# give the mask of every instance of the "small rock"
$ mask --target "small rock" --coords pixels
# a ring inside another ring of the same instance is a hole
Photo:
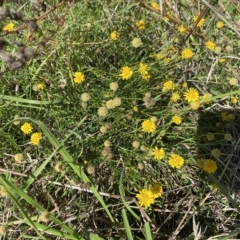
[[[11,62],[12,60],[12,56],[6,52],[2,50],[0,52],[0,58],[5,62]]]

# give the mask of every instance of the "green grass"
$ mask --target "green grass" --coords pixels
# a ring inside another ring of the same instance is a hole
[[[0,60],[0,114],[1,118],[0,139],[2,143],[0,148],[1,160],[0,169],[1,219],[0,234],[12,239],[186,239],[228,239],[239,237],[239,175],[238,171],[239,153],[239,59],[239,35],[240,5],[236,0],[212,1],[210,5],[202,1],[158,1],[164,8],[162,13],[152,7],[150,1],[104,1],[44,1],[45,5],[34,4],[29,1],[5,1],[4,7],[21,8],[22,20],[1,19],[0,30],[12,21],[19,31],[7,33],[1,30],[2,37],[10,44],[3,50],[14,56],[15,52],[24,52],[25,47],[31,47],[35,53],[34,57],[27,59],[19,70],[9,69],[4,61]],[[164,189],[161,197],[157,197],[149,207],[142,206],[136,195],[143,189],[150,189],[156,183]],[[24,134],[20,127],[26,122],[31,123],[34,132],[41,132],[43,137],[36,147],[31,142],[31,134]],[[199,93],[198,110],[186,100],[185,94],[191,87]],[[214,159],[218,169],[212,174],[205,172],[201,160]],[[168,163],[172,154],[178,154],[185,160],[181,168],[174,168]],[[143,132],[142,123],[150,119],[154,121],[156,130],[151,133]],[[123,80],[119,74],[123,66],[129,66],[134,74],[127,80]],[[38,30],[30,33],[26,25],[28,19],[37,19]],[[140,62],[148,65],[149,80],[145,80],[139,70]],[[85,79],[80,85],[74,82],[74,72],[84,72]],[[156,160],[154,153],[155,147],[164,149],[165,154],[162,160]],[[194,25],[193,17],[203,14],[204,24],[200,28]],[[182,51],[190,47],[194,56],[182,60]],[[138,30],[135,23],[144,19],[146,29]],[[98,110],[106,105],[109,109],[106,116],[100,116]],[[163,90],[170,79],[175,84],[174,89]],[[181,124],[175,124],[171,118],[176,115],[181,117]],[[172,93],[177,93],[181,96],[177,102],[171,101]],[[134,47],[132,41],[136,38],[141,39],[142,45]],[[208,40],[216,44],[212,50],[205,47]],[[118,106],[111,107],[111,100],[122,99]],[[87,93],[91,98],[85,103],[81,98],[83,93]],[[15,38],[24,43],[24,48],[13,44]],[[14,156],[19,153],[23,154],[23,161],[17,162]],[[110,36],[113,31],[117,31],[118,40],[113,40]],[[181,24],[187,29],[184,34],[177,30]],[[119,87],[114,91],[109,87],[114,81]],[[215,27],[218,21],[225,23],[222,28]],[[214,148],[221,152],[220,156],[214,155]],[[210,94],[207,99],[202,98],[205,94]],[[40,85],[45,89],[37,89]],[[43,11],[46,4],[47,12]]]

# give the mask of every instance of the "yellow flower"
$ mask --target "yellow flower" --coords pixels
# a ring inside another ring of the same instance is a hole
[[[111,31],[110,38],[115,41],[119,38],[119,35],[117,31],[113,31],[112,33]]]
[[[150,79],[150,74],[147,72],[144,73],[146,74],[142,74],[142,78],[147,81]]]
[[[178,28],[178,32],[182,34],[186,33],[187,31],[187,29],[182,25],[181,24]]]
[[[156,127],[155,123],[149,120],[144,120],[142,123],[142,131],[144,132],[151,133],[155,132],[156,128]]]
[[[148,73],[147,70],[148,72],[148,65],[144,63],[140,63],[138,71],[141,73],[139,74],[143,74],[141,75]]]
[[[226,112],[221,112],[221,117],[223,121],[227,121],[228,122],[234,120],[235,117],[234,114],[229,114]]]
[[[224,23],[221,21],[219,21],[216,23],[216,27],[219,29],[223,27],[224,27]]]
[[[210,141],[214,140],[215,136],[215,134],[214,133],[208,132],[207,135],[207,139]]]
[[[226,60],[227,59],[221,58],[219,59],[219,63],[224,63]]]
[[[54,168],[56,172],[63,172],[63,164],[61,162],[57,162]]]
[[[211,95],[213,94],[207,93],[203,95],[202,98],[202,99],[205,104],[209,104],[213,101],[208,99],[210,98],[213,96]]]
[[[33,90],[35,91],[44,90],[46,87],[46,82],[44,81],[37,83],[33,85]]]
[[[160,149],[157,147],[155,147],[152,151],[152,155],[153,155],[155,160],[162,160],[164,158],[165,154],[165,152],[163,148],[160,148]]]
[[[197,27],[200,27],[204,24],[205,20],[204,18],[200,18],[202,19],[198,22]],[[195,16],[193,19],[194,22],[196,22],[199,16]]]
[[[194,88],[189,88],[184,94],[185,98],[189,103],[194,102],[199,100],[199,95],[198,91]]]
[[[229,84],[233,86],[236,86],[238,84],[238,80],[235,78],[230,78],[229,80]]]
[[[19,163],[21,163],[23,160],[23,155],[20,153],[16,154],[14,156],[15,161]]]
[[[196,110],[198,110],[200,107],[200,102],[199,101],[195,101],[190,103],[191,109]]]
[[[171,80],[168,81],[163,84],[163,89],[162,90],[164,93],[170,90],[176,89],[175,88],[175,83]]]
[[[126,66],[124,66],[120,71],[119,77],[120,75],[123,80],[127,80],[131,78],[133,74],[133,72],[130,67]]]
[[[6,25],[3,29],[5,31],[11,32],[15,30],[15,27],[13,23],[10,23]]]
[[[181,55],[182,59],[188,59],[193,57],[193,55],[194,55],[192,50],[190,49],[192,48],[184,48],[182,51]]]
[[[235,104],[239,101],[238,100],[236,97],[231,97],[231,103]]]
[[[177,168],[177,169],[181,167],[184,163],[184,160],[180,155],[176,154],[171,154],[171,155],[168,162],[171,167],[173,168]]]
[[[33,128],[32,128],[31,124],[30,124],[26,122],[27,123],[24,123],[21,127],[21,131],[25,134],[30,134],[31,133]]]
[[[231,141],[233,139],[231,134],[229,133],[228,133],[224,135],[224,139],[227,141]]]
[[[188,88],[188,86],[187,82],[184,82],[182,85],[183,88]]]
[[[113,104],[115,107],[119,107],[120,106],[122,102],[121,103],[121,98],[119,97],[115,97],[113,100]]]
[[[154,1],[150,1],[152,2],[150,3],[153,8],[157,10],[160,10],[160,7],[158,3]]]
[[[154,57],[156,58],[154,59],[160,60],[164,58],[164,55],[160,53],[156,53]]]
[[[31,136],[31,143],[36,146],[40,144],[39,143],[42,138],[42,134],[39,132],[35,132],[37,133],[33,133]]]
[[[0,187],[0,196],[5,197],[8,195],[8,194],[5,188],[4,187]]]
[[[176,102],[180,100],[180,96],[178,92],[173,92],[171,98],[169,99],[173,102]]]
[[[108,111],[107,107],[100,107],[98,110],[98,114],[100,117],[104,117],[107,116],[108,112]]]
[[[208,41],[205,43],[206,47],[207,48],[211,50],[215,50],[214,49],[216,45],[215,43],[211,41]]]
[[[109,86],[112,91],[116,91],[117,90],[119,86],[117,82],[111,82]]]
[[[132,41],[132,46],[136,48],[137,48],[143,45],[143,44],[140,38],[134,38]]]
[[[172,117],[172,122],[173,122],[178,125],[180,125],[182,121],[181,117],[176,115]]]
[[[139,194],[136,195],[136,199],[137,198],[140,205],[141,206],[143,206],[147,208],[148,207],[154,202],[154,197],[153,193],[150,190],[144,189],[140,191]]]
[[[136,26],[138,30],[144,30],[145,28],[145,22],[143,20],[139,20],[141,21],[136,22]]]
[[[81,100],[84,102],[88,102],[90,99],[90,95],[89,94],[85,92],[86,93],[82,93],[81,96]]]
[[[134,112],[138,112],[138,107],[136,106],[134,106],[133,109]]]
[[[161,185],[157,184],[156,184],[151,187],[150,188],[151,193],[152,192],[154,199],[162,196],[163,190]]]
[[[214,173],[217,169],[217,165],[215,161],[210,159],[206,159],[208,160],[205,160],[204,167],[203,166],[204,171],[205,171],[211,174],[212,173]]]
[[[75,72],[74,75],[74,82],[78,84],[80,84],[85,80],[85,76],[84,76],[83,72]]]
[[[211,150],[211,152],[212,156],[216,157],[220,157],[221,153],[222,152],[218,149],[215,149]]]
[[[132,145],[134,149],[138,149],[140,145],[140,142],[139,142],[135,140],[135,141],[132,142]]]

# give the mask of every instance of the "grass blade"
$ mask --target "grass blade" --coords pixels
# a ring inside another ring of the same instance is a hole
[[[146,222],[144,225],[144,229],[146,236],[145,235],[146,239],[147,240],[152,240],[152,238],[153,240],[152,235],[149,222]]]
[[[133,240],[133,238],[130,225],[129,224],[129,223],[126,213],[125,209],[122,209],[122,214],[124,225],[126,231],[127,237],[128,240]]]
[[[121,198],[122,201],[124,205],[127,209],[134,217],[135,218],[139,221],[140,221],[140,217],[134,212],[126,201],[124,197],[123,188],[122,189],[123,180],[124,170],[123,168],[121,175],[119,185],[119,190]]]

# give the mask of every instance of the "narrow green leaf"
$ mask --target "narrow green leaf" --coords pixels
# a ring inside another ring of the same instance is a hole
[[[125,209],[122,209],[122,214],[124,225],[127,237],[128,240],[133,240],[133,238],[130,225],[129,224],[129,223],[126,213]]]
[[[10,96],[8,95],[4,95],[0,94],[0,100],[5,100],[21,103],[33,104],[38,105],[42,105],[55,104],[59,103],[63,101],[62,99],[58,99],[51,101],[42,101],[27,99],[19,97]]]
[[[91,233],[89,235],[89,239],[92,240],[104,240],[104,239],[95,234]]]
[[[8,184],[11,182],[9,182],[0,175],[0,181],[3,186],[7,192],[9,196],[12,200],[14,204],[15,204],[22,214],[24,218],[25,219],[27,224],[33,228],[39,236],[40,236],[44,239],[46,239],[38,230],[36,224],[29,218],[27,214],[19,203],[17,199],[15,198],[13,190],[15,189],[13,187],[12,189],[12,184]]]
[[[121,198],[122,201],[124,205],[131,214],[139,221],[141,220],[139,216],[134,212],[126,201],[124,197],[123,188],[122,189],[123,184],[123,180],[124,170],[123,168],[121,175],[119,183],[119,190]]]
[[[90,183],[90,189],[101,204],[112,222],[114,223],[115,221],[103,199],[94,186],[91,182],[91,181],[84,172],[82,168],[78,164],[74,163],[73,159],[68,152],[58,141],[46,126],[46,125],[39,121],[31,118],[24,117],[18,119],[24,119],[32,121],[38,125],[42,130],[49,141],[55,148],[60,154],[66,162],[82,180],[86,183]],[[86,117],[84,117],[77,125],[72,132],[73,132],[85,121]],[[71,131],[70,134],[72,134]]]
[[[152,240],[152,238],[153,240],[152,235],[149,222],[146,222],[144,225],[144,229],[146,236],[145,235],[146,240]]]
[[[12,192],[12,190],[27,202],[33,206],[40,212],[44,212],[47,210],[44,208],[38,203],[23,191],[12,183],[4,178],[5,177],[0,176],[0,181],[4,188],[9,189],[13,189],[11,190],[10,191],[11,195],[10,196],[18,207],[19,208],[21,208],[21,206],[19,203],[19,202],[14,196]],[[70,235],[74,237],[74,239],[79,240],[77,239],[82,239],[79,235],[79,234],[74,231],[58,219],[53,215],[51,214],[49,214],[49,218],[53,221],[63,229]],[[35,222],[34,224],[31,220],[31,218],[29,222],[26,222],[30,225],[31,224],[36,227]],[[29,219],[29,218],[23,211],[22,213],[26,219]]]
[[[235,202],[231,197],[226,190],[220,183],[216,178],[214,175],[210,174],[208,174],[208,175],[213,182],[218,186],[221,192],[228,200],[239,213],[240,213],[240,208],[238,204],[238,203]]]

